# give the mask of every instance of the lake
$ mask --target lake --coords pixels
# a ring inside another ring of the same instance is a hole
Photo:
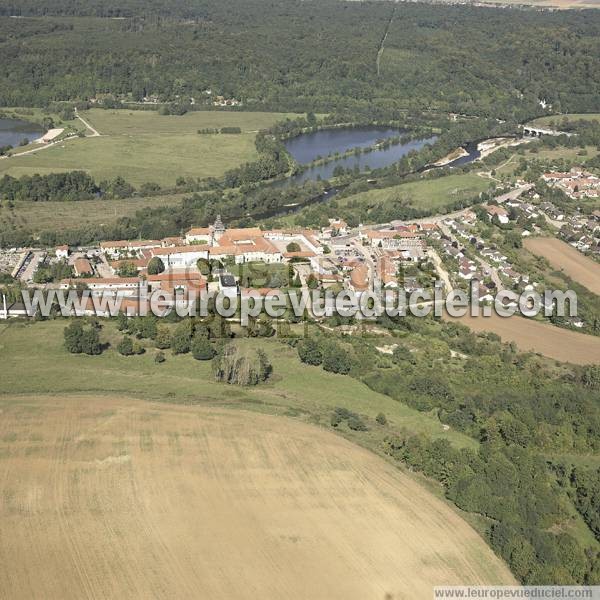
[[[25,139],[32,141],[41,137],[45,134],[44,128],[37,124],[27,122],[22,120],[14,119],[8,119],[0,118],[0,147],[10,145],[16,147]]]
[[[378,141],[405,135],[408,131],[383,127],[362,127],[358,128],[345,128],[326,130],[301,135],[284,142],[287,150],[299,164],[304,165],[313,161],[319,157],[325,157],[337,152],[341,154],[356,148],[366,148],[374,146]],[[434,143],[437,137],[433,136],[427,138],[412,140],[403,144],[391,145],[385,148],[378,148],[366,153],[348,155],[310,168],[287,179],[274,183],[279,186],[300,185],[309,180],[330,179],[336,167],[340,166],[346,169],[353,169],[357,167],[361,171],[385,167],[396,162],[413,150],[420,150],[424,145]]]

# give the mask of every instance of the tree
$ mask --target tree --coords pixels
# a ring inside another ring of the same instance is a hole
[[[323,351],[323,368],[327,371],[340,374],[348,374],[352,367],[352,361],[348,352],[342,347],[336,343],[328,343]]]
[[[171,348],[174,354],[181,354],[188,353],[190,350],[193,333],[193,325],[191,320],[185,320],[180,323],[175,330],[171,342]]]
[[[165,266],[162,260],[158,257],[153,257],[149,262],[147,267],[147,271],[148,275],[157,275],[165,271]]]
[[[128,320],[127,316],[123,313],[119,312],[117,316],[117,326],[119,331],[126,331],[128,328]]]
[[[138,272],[137,267],[130,261],[126,261],[121,264],[119,268],[118,273],[120,277],[133,277],[137,276]]]
[[[211,360],[214,356],[215,352],[207,336],[200,336],[196,335],[193,340],[191,346],[191,350],[193,357],[197,360]]]
[[[155,344],[158,349],[167,349],[171,347],[172,337],[171,332],[168,326],[161,324],[157,326],[157,331],[155,340]]]
[[[411,353],[409,348],[402,344],[398,344],[394,349],[392,355],[392,359],[395,364],[398,364],[404,361],[410,361],[412,357]]]
[[[117,350],[121,355],[126,356],[130,356],[134,354],[133,343],[131,337],[125,335],[117,347]]]
[[[298,354],[301,361],[307,364],[316,366],[322,364],[323,360],[323,354],[319,342],[315,339],[309,337],[302,340],[297,347]]]
[[[309,289],[314,289],[318,288],[319,282],[315,275],[312,273],[310,273],[307,279],[307,285]]]
[[[164,352],[160,351],[155,355],[154,361],[156,364],[160,364],[166,361],[166,358]]]
[[[272,366],[266,354],[261,349],[256,352],[248,348],[242,348],[233,342],[224,346],[221,350],[215,357],[213,363],[213,370],[216,380],[230,384],[243,385],[256,385],[267,380],[270,376],[272,372]]]
[[[296,242],[290,242],[286,247],[286,251],[289,253],[294,253],[302,251],[300,245]]]
[[[100,343],[98,330],[94,328],[83,329],[83,333],[81,336],[81,351],[86,354],[91,355],[100,355],[102,352],[102,347]]]
[[[82,344],[83,328],[80,321],[74,321],[64,329],[64,334],[65,346],[68,352],[76,354],[82,352]]]

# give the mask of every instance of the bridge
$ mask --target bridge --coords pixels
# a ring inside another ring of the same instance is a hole
[[[527,125],[522,126],[523,132],[524,137],[534,137],[551,136],[555,137],[563,135],[570,137],[574,135],[573,133],[549,129],[535,127]]]

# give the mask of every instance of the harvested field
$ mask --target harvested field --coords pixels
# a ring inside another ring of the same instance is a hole
[[[591,336],[559,328],[552,325],[518,316],[506,318],[494,314],[488,318],[466,316],[459,319],[462,323],[477,332],[488,331],[498,334],[504,342],[515,342],[521,351],[532,351],[562,362],[577,364],[600,364],[600,337]]]
[[[1,397],[2,420],[0,426],[0,516],[2,520],[0,589],[4,598],[151,598],[364,600],[390,598],[430,599],[432,584],[474,584],[513,583],[513,577],[482,540],[454,511],[410,478],[376,456],[327,431],[284,418],[216,408],[189,407],[102,396]]]
[[[568,244],[555,238],[531,238],[524,242],[525,248],[532,253],[546,258],[554,269],[562,271],[573,280],[579,283],[595,294],[600,295],[600,264],[587,257]]]

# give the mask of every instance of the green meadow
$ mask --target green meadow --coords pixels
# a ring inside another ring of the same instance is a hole
[[[374,189],[344,198],[338,201],[341,206],[352,204],[367,208],[390,201],[403,201],[408,205],[425,209],[441,209],[457,200],[471,198],[490,188],[490,181],[474,173],[467,173],[417,181],[381,189]]]
[[[99,356],[71,355],[63,347],[63,330],[69,321],[56,320],[27,324],[16,322],[0,325],[0,354],[3,358],[1,393],[9,394],[12,399],[21,394],[72,394],[84,392],[98,394],[118,394],[176,403],[201,403],[238,404],[265,412],[303,416],[309,420],[320,419],[326,424],[334,407],[345,407],[373,420],[378,413],[383,412],[392,426],[438,438],[444,438],[461,447],[477,445],[474,440],[458,432],[445,428],[436,416],[419,412],[391,398],[373,391],[364,384],[348,376],[332,374],[300,362],[294,349],[273,339],[246,339],[239,342],[264,349],[273,364],[273,376],[266,385],[240,387],[214,382],[210,361],[197,361],[190,355],[172,355],[171,351],[166,351],[166,363],[156,364],[154,360],[156,351],[148,341],[146,353],[140,356],[123,357],[114,349],[122,337],[112,322],[102,321],[101,341],[110,343],[111,347]]]
[[[84,170],[98,180],[109,179],[119,176],[138,186],[146,182],[155,182],[164,187],[172,187],[180,176],[197,178],[218,177],[228,170],[257,158],[254,140],[257,132],[290,115],[280,113],[262,113],[213,111],[188,113],[182,116],[162,116],[155,111],[111,110],[94,109],[80,113],[82,117],[99,132],[100,136],[71,139],[34,153],[0,160],[0,175],[6,173],[17,176],[76,170]],[[227,127],[241,127],[241,134],[197,134],[198,129]]]

